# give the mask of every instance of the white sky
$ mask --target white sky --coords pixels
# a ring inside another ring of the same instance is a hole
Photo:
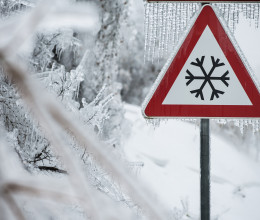
[[[260,27],[256,30],[254,22],[252,22],[251,27],[249,21],[242,18],[240,21],[235,32],[235,37],[247,60],[257,77],[260,82]]]

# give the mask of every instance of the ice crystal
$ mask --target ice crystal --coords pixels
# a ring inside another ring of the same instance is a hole
[[[145,6],[145,60],[152,61],[159,60],[163,58],[167,58],[169,54],[172,50],[178,41],[181,34],[186,28],[187,24],[194,15],[197,10],[201,7],[199,3],[182,3],[164,2],[162,3],[146,3]],[[259,20],[260,4],[256,3],[214,3],[213,6],[217,7],[220,12],[220,16],[224,18],[228,26],[232,32],[234,32],[241,16],[242,15],[249,20],[251,25],[253,24],[257,29],[259,26]]]
[[[253,24],[257,29],[259,26],[259,15],[260,7],[259,3],[214,3],[213,6],[215,6],[220,10],[221,14],[221,16],[223,16],[227,23],[231,31],[234,32],[241,16],[242,15],[248,20],[249,20],[251,25]]]
[[[163,58],[166,58],[172,50],[178,41],[179,37],[184,30],[187,24],[190,19],[199,8],[199,3],[179,3],[165,2],[163,3],[146,3],[145,6],[145,60],[152,62],[156,60],[158,61]]]

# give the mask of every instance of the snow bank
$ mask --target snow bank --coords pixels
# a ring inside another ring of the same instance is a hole
[[[161,124],[159,128],[154,129],[152,126],[148,125],[142,117],[140,108],[130,105],[125,105],[126,111],[125,117],[132,122],[132,131],[131,135],[126,142],[124,148],[127,156],[130,161],[143,161],[144,165],[138,175],[154,190],[154,192],[166,205],[172,211],[173,219],[198,219],[200,211],[200,196],[199,149],[199,128],[195,125],[191,123],[181,121],[173,120]],[[246,220],[244,219],[256,220],[260,220],[260,163],[253,160],[243,152],[238,151],[235,147],[225,140],[220,135],[212,133],[211,138],[211,196],[212,219],[231,220]]]

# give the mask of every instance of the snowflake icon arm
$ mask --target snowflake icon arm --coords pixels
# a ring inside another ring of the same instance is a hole
[[[184,78],[189,80],[187,82],[186,84],[188,86],[194,79],[198,79],[205,80],[205,76],[194,76],[187,68],[186,73],[189,75]]]
[[[227,77],[228,73],[229,75],[229,71],[227,71],[220,77],[210,77],[211,80],[220,80],[224,83],[222,84],[225,84],[228,88],[229,84],[227,81],[230,80],[230,77]]]
[[[205,60],[205,56],[202,56],[200,61],[199,58],[196,58],[196,62],[191,62],[191,66],[192,65],[199,67],[200,67],[201,70],[205,77],[209,76],[208,75],[205,70],[203,66],[204,60]]]
[[[203,68],[204,59],[205,61],[205,56],[202,56],[200,61],[199,58],[196,58],[196,62],[191,62],[192,65],[200,67],[202,66]]]
[[[205,79],[204,81],[200,88],[195,90],[190,91],[190,93],[193,93],[191,94],[196,93],[195,96],[197,99],[200,95],[201,100],[204,100],[203,92],[203,88],[204,88],[207,82]]]
[[[224,94],[224,92],[220,90],[215,89],[215,88],[212,82],[209,80],[208,82],[212,90],[212,92],[210,100],[213,100],[215,98],[213,97],[219,98],[219,94]]]
[[[214,56],[211,56],[211,60],[212,60],[213,67],[218,67],[226,65],[223,63],[219,63],[220,59],[217,58],[217,60],[215,60]]]
[[[215,59],[212,55],[211,57],[212,63],[212,67],[210,71],[207,76],[210,77],[214,71],[215,69],[215,68],[226,65],[223,63],[219,63],[220,59],[215,60]]]

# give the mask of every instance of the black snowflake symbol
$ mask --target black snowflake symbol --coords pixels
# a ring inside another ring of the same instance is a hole
[[[191,62],[191,66],[192,65],[199,67],[202,72],[204,76],[195,76],[187,69],[186,71],[188,75],[184,78],[188,80],[186,84],[187,86],[194,80],[204,80],[202,84],[199,89],[194,90],[190,91],[193,95],[194,92],[197,99],[200,95],[201,100],[204,100],[203,91],[204,88],[207,83],[209,84],[212,90],[212,92],[210,100],[212,100],[215,98],[213,97],[219,98],[219,94],[224,94],[224,91],[219,90],[215,89],[214,84],[213,86],[212,80],[219,80],[223,82],[223,84],[227,86],[228,87],[229,85],[227,81],[231,78],[226,76],[229,74],[229,71],[227,71],[220,77],[213,77],[212,75],[215,69],[215,68],[226,65],[224,63],[220,63],[220,59],[215,60],[214,56],[211,56],[212,66],[211,70],[207,73],[204,68],[203,65],[205,57],[206,56],[202,56],[200,61],[199,58],[196,58],[196,62]]]

